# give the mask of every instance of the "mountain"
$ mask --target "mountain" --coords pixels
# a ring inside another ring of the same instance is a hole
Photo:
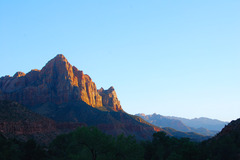
[[[15,138],[20,140],[24,140],[35,139],[38,143],[45,144],[46,144],[52,141],[57,135],[70,132],[77,128],[77,127],[86,126],[86,124],[84,123],[62,122],[56,122],[53,120],[31,111],[27,108],[23,106],[16,102],[3,100],[4,101],[0,101],[0,133],[3,135],[7,138]]]
[[[209,136],[214,136],[214,135],[219,132],[214,130],[209,130],[200,126],[199,128],[190,127],[183,122],[182,123],[181,118],[177,119],[178,118],[173,118],[154,113],[155,114],[149,115],[141,114],[137,114],[135,115],[139,116],[150,123],[159,127],[165,127],[169,128],[169,127],[179,131],[186,132],[195,132],[202,135]]]
[[[0,100],[4,100],[6,99],[16,101],[24,105],[29,107],[44,103],[51,102],[55,104],[61,104],[65,102],[75,101],[79,100],[83,101],[89,105],[93,107],[101,107],[108,102],[108,104],[104,106],[113,110],[118,111],[122,110],[120,103],[117,98],[113,87],[106,91],[102,89],[98,91],[95,84],[89,76],[80,71],[75,67],[71,65],[63,55],[60,54],[51,60],[40,70],[35,69],[26,74],[22,72],[17,72],[13,77],[7,76],[0,78]]]
[[[162,127],[168,127],[181,131],[186,132],[190,132],[191,130],[188,126],[184,125],[180,120],[170,119],[166,117],[159,114],[153,113],[155,114],[149,115],[141,114],[137,114],[135,115],[139,116],[150,123],[151,123],[157,126]]]
[[[183,137],[191,139],[192,141],[199,142],[206,140],[212,137],[204,135],[203,135],[199,133],[193,132],[184,132],[177,130],[174,129],[169,127],[164,127],[163,129],[169,133],[173,136],[177,138],[183,138]]]
[[[191,119],[182,118],[178,117],[169,117],[167,118],[179,120],[183,122],[186,125],[190,127],[199,128],[205,128],[209,130],[221,131],[224,126],[228,124],[228,122],[224,122],[219,120],[207,118],[203,117]]]
[[[71,131],[81,124],[89,126],[95,126],[106,133],[113,135],[117,135],[123,133],[126,135],[135,135],[137,139],[150,139],[155,131],[165,131],[169,136],[173,136],[172,130],[168,129],[168,131],[149,123],[141,118],[140,117],[128,114],[123,110],[114,88],[112,87],[106,90],[102,88],[98,90],[95,84],[90,77],[70,64],[63,55],[59,54],[48,62],[41,70],[35,69],[26,74],[22,72],[17,72],[13,77],[7,76],[0,78],[0,100],[6,100],[15,101],[36,113],[51,120],[53,125],[55,121],[56,128],[60,133]],[[174,136],[179,132],[179,137],[185,137],[189,135],[178,131],[174,131]]]
[[[205,154],[209,156],[205,159],[210,159],[229,160],[239,160],[240,158],[240,119],[238,119],[232,121],[222,129],[222,131],[212,138],[202,143],[202,148],[206,151],[208,152]]]
[[[49,112],[57,116],[52,118],[49,114],[49,119],[44,116],[31,111],[25,107],[21,105],[16,102],[6,101],[0,101],[0,131],[5,137],[10,138],[16,138],[22,140],[27,140],[32,138],[36,140],[37,142],[46,144],[52,140],[59,134],[67,133],[81,126],[94,125],[106,132],[113,135],[117,135],[122,133],[127,134],[135,132],[136,138],[144,138],[148,139],[148,135],[152,134],[150,132],[153,126],[148,126],[144,121],[142,125],[138,123],[137,117],[122,113],[114,112],[103,112],[97,109],[91,107],[84,102],[74,102],[66,104],[62,104],[61,106],[56,105],[55,107],[63,108],[58,110],[57,109],[57,113]],[[49,109],[56,111],[53,105],[46,105],[45,103],[44,107],[49,107]],[[42,108],[38,108],[39,110],[44,109]],[[48,109],[44,108],[46,112]],[[61,115],[64,118],[60,118]],[[54,120],[50,119],[51,118],[56,119]],[[79,123],[81,122],[87,122],[85,123]],[[77,120],[77,122],[73,122]],[[62,115],[67,114],[64,116]]]
[[[89,126],[95,126],[106,133],[113,135],[118,135],[123,133],[126,135],[135,135],[137,139],[148,139],[156,131],[163,131],[163,129],[154,126],[139,118],[135,116],[130,115],[122,111],[117,112],[115,111],[107,111],[101,108],[94,108],[82,101],[74,101],[60,104],[47,103],[37,106],[31,108],[33,111],[42,115],[50,118],[58,122],[83,122]]]
[[[0,78],[0,100],[8,100],[15,101],[25,106],[29,109],[43,116],[45,116],[57,122],[65,123],[66,127],[71,123],[83,123],[90,126],[96,126],[103,131],[110,134],[115,135],[122,133],[128,135],[133,134],[139,139],[149,139],[155,131],[162,131],[164,130],[151,124],[138,117],[130,115],[123,111],[114,88],[112,86],[107,90],[102,89],[97,90],[96,85],[89,76],[80,71],[75,67],[71,65],[63,55],[58,55],[51,60],[40,70],[35,69],[26,74],[22,72],[17,72],[13,77],[7,76]]]
[[[30,139],[28,138],[33,138],[43,143],[52,140],[56,135],[60,133],[55,122],[52,120],[39,115],[30,111],[26,108],[16,102],[4,101],[0,101],[0,132],[5,136],[9,138],[15,138],[23,140]]]

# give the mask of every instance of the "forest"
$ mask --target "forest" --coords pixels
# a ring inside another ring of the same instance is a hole
[[[217,139],[213,138],[202,142],[193,142],[186,138],[177,139],[177,138],[167,136],[164,132],[158,132],[153,134],[151,141],[137,141],[134,136],[128,136],[120,135],[116,137],[106,134],[94,127],[81,127],[70,133],[57,136],[49,145],[40,145],[33,140],[29,140],[25,142],[22,142],[15,139],[7,139],[0,135],[0,159],[3,160],[83,160],[81,159],[88,160],[235,160],[239,159],[240,147],[240,137],[238,133],[232,133]]]

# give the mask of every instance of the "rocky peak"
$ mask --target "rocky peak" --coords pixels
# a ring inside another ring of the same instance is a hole
[[[30,107],[49,102],[57,104],[61,104],[67,102],[80,100],[85,102],[89,105],[93,107],[98,107],[105,106],[110,108],[116,111],[122,110],[121,106],[116,94],[115,90],[112,86],[107,90],[102,89],[98,90],[97,89],[95,84],[89,76],[76,68],[75,66],[72,66],[62,54],[58,54],[57,56],[52,59],[40,70],[33,70],[26,74],[26,75],[22,72],[18,72],[12,77],[4,77],[0,78],[0,100],[11,100],[19,102],[19,103]]]
[[[114,88],[112,87],[111,87],[107,90],[102,89],[104,88],[99,89],[98,92],[102,97],[102,100],[103,106],[108,107],[114,110],[114,111],[118,111],[122,110],[122,108],[120,104],[120,102],[117,97],[117,95]]]
[[[18,78],[26,75],[25,74],[24,72],[16,72],[14,76],[12,77],[17,78]]]
[[[60,54],[57,55],[47,63],[52,62],[63,62],[68,63],[68,61],[64,55]]]
[[[58,55],[48,62],[45,66],[41,71],[42,71],[42,74],[49,74],[50,76],[54,75],[52,76],[63,78],[61,77],[69,78],[66,76],[70,75],[68,76],[72,75],[73,72],[72,67],[71,65],[63,55],[60,54]]]
[[[67,60],[63,54],[58,54],[58,56],[57,54],[55,58],[64,59],[62,60]]]
[[[137,114],[137,116],[145,117],[146,115],[144,113],[141,113]]]
[[[97,91],[100,93],[102,93],[104,90],[104,88],[102,87]]]

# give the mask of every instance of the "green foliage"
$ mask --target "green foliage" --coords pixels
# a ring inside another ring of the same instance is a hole
[[[63,160],[75,160],[82,159],[89,160],[87,159],[98,160],[106,160],[111,159],[120,160],[124,159],[125,160],[138,160],[142,159],[144,151],[141,145],[136,142],[135,138],[130,136],[128,137],[121,135],[116,138],[105,134],[94,127],[82,127],[69,134],[65,135],[58,136],[52,143],[49,148],[49,152],[51,159],[56,160],[54,159]]]
[[[144,156],[146,160],[175,160],[173,159],[182,160],[189,160],[193,159],[196,160],[199,158],[195,156],[198,155],[198,144],[195,142],[191,142],[189,139],[185,138],[179,139],[173,137],[165,136],[167,135],[163,132],[158,132],[153,134],[153,138],[152,142],[146,142],[143,144],[145,147],[145,154]]]
[[[114,146],[114,159],[117,160],[138,160],[143,159],[143,155],[144,151],[143,147],[136,142],[135,137],[132,136],[124,137],[124,135],[119,135],[115,141]]]
[[[203,159],[220,160],[239,160],[240,158],[240,132],[234,132],[234,131],[228,134],[227,135],[212,139],[201,144],[202,155]]]
[[[131,136],[126,137],[122,135],[115,137],[106,134],[93,127],[81,127],[68,134],[59,135],[49,146],[44,148],[38,145],[33,139],[23,143],[13,139],[7,139],[0,135],[0,160],[83,160],[138,160],[214,160],[238,160],[240,153],[240,133],[236,132],[220,137],[208,140],[201,143],[193,142],[186,138],[179,139],[167,136],[164,132],[158,132],[153,134],[152,141],[144,141],[140,143],[136,141],[135,137]]]
[[[23,156],[21,155],[20,146],[17,144],[13,142],[15,141],[11,140],[11,141],[6,139],[2,136],[0,134],[0,159],[3,160],[17,160],[20,158],[17,158]]]
[[[28,142],[22,144],[22,148],[24,160],[42,160],[46,158],[47,157],[46,153],[43,149],[43,147],[39,146],[34,140],[31,140],[27,141]]]
[[[0,159],[3,160],[43,160],[48,157],[47,156],[46,153],[41,146],[37,145],[35,141],[34,140],[30,140],[26,142],[20,142],[16,140],[12,139],[5,139],[4,137],[0,135]]]

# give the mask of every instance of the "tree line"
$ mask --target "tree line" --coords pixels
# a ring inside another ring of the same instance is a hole
[[[238,132],[227,135],[218,139],[211,139],[200,143],[191,141],[186,138],[177,139],[177,138],[167,136],[164,132],[160,132],[154,133],[151,141],[137,141],[134,136],[127,136],[121,135],[114,137],[106,134],[94,127],[81,127],[70,133],[57,136],[48,146],[42,146],[38,144],[33,140],[30,140],[26,142],[21,142],[14,139],[7,139],[0,135],[0,159],[3,160],[235,160],[239,159],[240,153],[240,135]]]

